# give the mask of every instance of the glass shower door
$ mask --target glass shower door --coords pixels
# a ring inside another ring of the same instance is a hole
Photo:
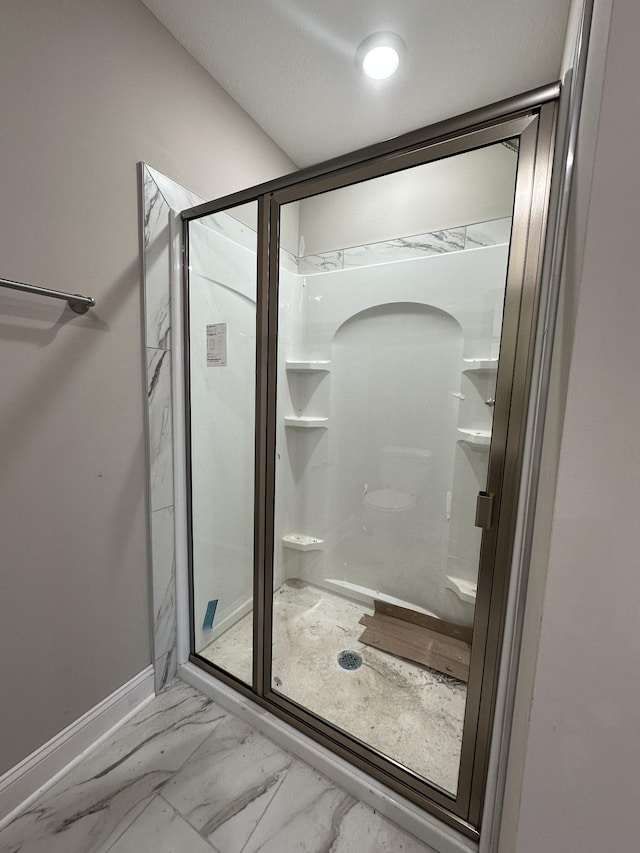
[[[526,557],[515,554],[516,511],[522,487],[529,400],[542,375],[534,345],[556,113],[550,87],[539,104],[531,107],[531,93],[516,100],[509,115],[503,103],[462,121],[416,132],[331,164],[315,167],[184,211],[188,481],[188,545],[191,588],[191,662],[473,839],[478,837],[486,789],[503,635],[510,641],[507,602],[509,577],[526,572]]]
[[[200,656],[251,686],[253,670],[254,486],[256,334],[256,307],[257,201],[203,218],[189,226],[189,286],[188,290],[190,421],[190,467],[192,606],[193,647]]]
[[[306,254],[279,269],[273,616],[271,690],[447,792],[457,793],[482,532],[475,524],[479,491],[486,490],[518,154],[513,148],[498,144],[293,202]],[[475,207],[461,190],[473,178],[490,198]],[[492,220],[478,222],[479,210],[493,210]],[[434,209],[433,197],[445,200],[448,209]],[[427,231],[428,224],[438,221],[447,226]]]

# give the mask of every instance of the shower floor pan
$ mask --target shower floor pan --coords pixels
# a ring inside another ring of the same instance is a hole
[[[283,583],[274,595],[273,680],[274,689],[448,791],[456,791],[466,693],[466,685],[459,681],[359,642],[363,627],[358,620],[365,614],[372,615],[374,609],[293,578]],[[201,656],[250,683],[252,668],[251,651],[252,617],[250,613],[201,652]],[[362,666],[350,671],[342,669],[337,657],[346,649],[362,657]]]

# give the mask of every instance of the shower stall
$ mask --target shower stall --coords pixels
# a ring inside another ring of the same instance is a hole
[[[185,356],[192,661],[474,837],[479,823],[510,556],[535,322],[555,105],[539,102],[415,134],[319,167],[183,212]]]

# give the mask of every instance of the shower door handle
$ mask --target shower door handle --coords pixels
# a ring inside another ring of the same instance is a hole
[[[475,526],[484,529],[488,529],[491,527],[492,519],[493,495],[485,491],[480,491],[477,497],[475,520]]]

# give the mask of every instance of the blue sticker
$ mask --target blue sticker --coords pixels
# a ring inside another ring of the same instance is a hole
[[[218,601],[217,599],[209,601],[207,607],[202,628],[204,630],[208,630],[212,629]]]

